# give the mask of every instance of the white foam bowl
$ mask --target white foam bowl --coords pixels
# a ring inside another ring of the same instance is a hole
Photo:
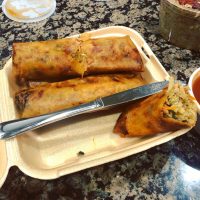
[[[31,23],[40,21],[45,19],[49,17],[55,12],[56,6],[56,0],[50,0],[51,3],[47,5],[47,8],[45,9],[49,9],[44,13],[43,13],[40,15],[35,15],[35,13],[39,12],[39,10],[37,10],[37,12],[33,11],[30,7],[29,11],[26,12],[26,15],[31,16],[28,18],[24,16],[24,18],[22,17],[18,17],[17,15],[13,15],[7,10],[6,5],[6,3],[10,0],[4,0],[2,4],[2,10],[5,15],[10,19],[17,22],[27,23]],[[29,1],[30,0],[24,0],[28,5]],[[19,3],[18,8],[21,3],[19,0]],[[38,9],[42,10],[40,8],[36,8]],[[29,2],[33,2],[33,3],[35,2],[31,1]],[[22,8],[24,6],[23,4]],[[41,8],[44,9],[44,8],[45,7]]]
[[[190,77],[188,85],[190,90],[190,93],[193,97],[194,95],[193,91],[192,86],[194,82],[197,78],[199,75],[200,77],[200,68],[199,68],[195,70]],[[195,102],[197,106],[198,115],[197,116],[197,122],[195,127],[194,128],[197,132],[198,133],[200,134],[200,106],[198,102],[196,100]]]
[[[199,68],[195,70],[190,77],[188,85],[190,89],[190,93],[194,98],[194,94],[193,91],[192,86],[194,82],[197,78],[198,77],[200,76],[200,68]],[[198,112],[198,114],[200,114],[200,105],[196,100],[195,102],[197,106]]]

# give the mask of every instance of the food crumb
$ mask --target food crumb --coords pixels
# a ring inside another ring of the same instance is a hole
[[[83,156],[85,153],[82,151],[80,151],[76,154],[79,156]]]

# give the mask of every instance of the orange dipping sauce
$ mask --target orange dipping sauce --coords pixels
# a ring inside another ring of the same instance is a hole
[[[199,75],[193,83],[192,87],[193,93],[195,97],[199,104],[200,104],[200,77]]]

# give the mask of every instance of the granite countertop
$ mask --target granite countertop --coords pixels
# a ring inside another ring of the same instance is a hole
[[[29,177],[21,172],[17,167],[12,167],[4,184],[0,190],[0,199],[65,199],[69,200],[76,199],[127,199],[200,199],[200,135],[194,128],[190,132],[171,141],[148,150],[126,158],[61,177],[55,180],[40,180]],[[187,83],[189,77],[194,70],[200,66],[200,53],[196,53],[173,46],[162,38],[159,34],[159,7],[160,1],[147,0],[125,0],[117,1],[107,0],[89,1],[57,0],[57,6],[56,11],[49,19],[36,23],[28,24],[18,23],[10,20],[0,11],[0,67],[2,68],[11,55],[13,41],[29,41],[44,40],[63,37],[103,27],[114,25],[123,25],[134,29],[142,35],[167,71],[185,83]]]

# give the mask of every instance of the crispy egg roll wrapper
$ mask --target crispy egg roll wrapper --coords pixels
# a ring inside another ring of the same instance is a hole
[[[35,42],[15,43],[13,45],[13,73],[18,84],[22,85],[28,81],[59,81],[68,78],[68,77],[79,76],[103,73],[134,72],[140,72],[144,70],[141,57],[136,47],[128,35],[121,37],[111,37],[91,39],[72,38],[68,38],[55,40]]]
[[[145,100],[139,101],[135,103],[129,107],[120,116],[114,128],[114,132],[121,134],[121,136],[129,137],[134,136],[143,136],[166,132],[171,131],[175,131],[182,128],[186,128],[194,126],[196,122],[197,113],[196,112],[196,107],[194,103],[189,94],[185,95],[187,96],[188,107],[182,112],[187,115],[180,120],[176,117],[181,114],[175,114],[174,109],[178,104],[169,106],[165,104],[168,97],[168,90],[166,87],[161,93],[155,94],[150,97],[146,98]],[[166,116],[166,112],[172,113],[172,116]],[[183,107],[179,109],[181,109],[185,106],[181,106]]]
[[[64,39],[44,41],[35,42],[13,43],[13,56],[12,54],[13,61],[13,73],[17,83],[22,86],[27,81],[53,81],[57,79],[63,79],[66,75],[70,76],[76,74],[74,66],[74,58],[78,49],[79,42],[76,39],[73,38],[69,39]]]
[[[89,77],[70,79],[65,81],[52,83],[48,83],[40,86],[36,86],[32,88],[23,90],[19,92],[15,95],[15,102],[18,109],[22,118],[31,117],[48,113],[68,108],[89,102],[101,97],[107,96],[132,88],[140,86],[146,84],[140,75],[118,74],[113,74],[109,75],[87,76]]]

